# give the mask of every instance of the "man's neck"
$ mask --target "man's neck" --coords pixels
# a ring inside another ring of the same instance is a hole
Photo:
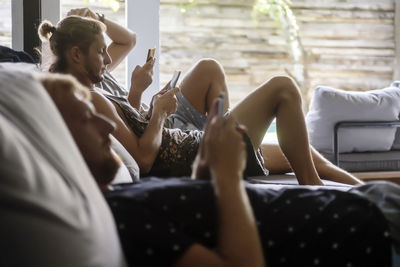
[[[90,89],[92,89],[94,88],[94,84],[93,83],[89,78],[88,76],[89,76],[86,70],[83,72],[76,70],[73,69],[69,69],[68,68],[67,73],[70,74],[76,78],[80,83],[84,85]]]

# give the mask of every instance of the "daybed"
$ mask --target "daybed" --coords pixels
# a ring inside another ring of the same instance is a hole
[[[109,209],[95,183],[61,117],[45,90],[26,73],[20,65],[0,64],[0,130],[1,144],[0,155],[1,159],[0,170],[0,248],[1,252],[0,266],[102,266],[106,267],[125,266],[125,262],[114,222]],[[390,251],[386,251],[388,256],[384,259],[374,258],[372,262],[390,262]],[[282,185],[273,185],[259,184],[258,188],[273,187],[281,189]],[[336,184],[339,190],[348,190],[345,186]],[[367,240],[373,244],[375,240]],[[262,182],[258,178],[255,182]]]

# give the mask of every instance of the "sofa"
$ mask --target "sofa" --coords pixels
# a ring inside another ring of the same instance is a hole
[[[0,215],[0,248],[2,252],[0,259],[0,266],[110,266],[127,266],[121,247],[114,220],[108,207],[83,159],[57,109],[41,85],[31,77],[37,69],[33,65],[9,64],[0,63],[0,135],[2,145],[0,149]],[[269,188],[278,190],[284,187],[299,187],[293,174],[267,177],[254,177],[250,180],[260,189]],[[117,182],[130,182],[139,178],[132,174],[138,171],[131,158],[123,156],[124,150],[116,140],[113,146],[120,155],[127,167],[123,164],[117,176]],[[350,186],[326,181],[328,188],[345,191],[349,190]]]
[[[400,82],[396,81],[386,88],[363,92],[342,90],[325,86],[320,86],[315,89],[306,119],[311,144],[328,159],[335,164],[350,172],[374,172],[376,177],[379,178],[379,172],[390,172],[394,173],[400,171]]]

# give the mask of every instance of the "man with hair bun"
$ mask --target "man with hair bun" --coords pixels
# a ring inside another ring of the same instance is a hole
[[[142,66],[137,66],[132,74],[131,88],[129,94],[112,94],[94,85],[108,77],[108,72],[115,68],[136,44],[136,35],[131,31],[87,9],[88,8],[70,10],[67,17],[62,20],[54,27],[46,21],[39,28],[40,37],[48,40],[54,59],[49,69],[51,71],[71,74],[92,90],[93,103],[98,111],[116,123],[117,127],[114,135],[137,161],[142,173],[146,175],[168,176],[186,176],[191,174],[191,166],[195,158],[203,132],[199,131],[181,131],[177,129],[168,129],[163,126],[172,126],[168,117],[176,111],[178,105],[175,93],[181,101],[183,95],[196,111],[206,115],[212,102],[222,92],[227,92],[224,72],[220,64],[213,60],[203,60],[197,63],[184,78],[180,86],[180,91],[176,88],[167,92],[167,86],[155,95],[148,112],[144,115],[140,106],[141,93],[151,84],[154,64],[154,57]],[[254,91],[235,107],[226,115],[246,127],[247,131],[243,134],[247,149],[248,158],[245,176],[256,176],[268,174],[259,150],[264,134],[272,120],[276,117],[280,147],[264,149],[267,167],[274,170],[293,169],[300,184],[322,185],[317,169],[324,178],[352,184],[361,183],[358,179],[338,168],[326,160],[310,147],[301,104],[301,95],[291,78],[281,76],[272,78]],[[110,45],[106,45],[103,33],[107,34],[112,41]],[[313,158],[318,165],[314,167]]]

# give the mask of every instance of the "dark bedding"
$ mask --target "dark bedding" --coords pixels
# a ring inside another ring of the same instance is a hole
[[[293,188],[269,189],[246,183],[246,187],[257,221],[265,255],[270,266],[390,266],[391,252],[391,242],[387,222],[377,207],[366,199],[358,195],[333,189],[321,189]],[[161,179],[149,178],[133,184],[115,186],[115,191],[105,194],[116,220],[125,254],[130,266],[169,266],[176,260],[194,243],[199,243],[212,249],[217,247],[217,217],[214,193],[210,182],[184,179]]]

